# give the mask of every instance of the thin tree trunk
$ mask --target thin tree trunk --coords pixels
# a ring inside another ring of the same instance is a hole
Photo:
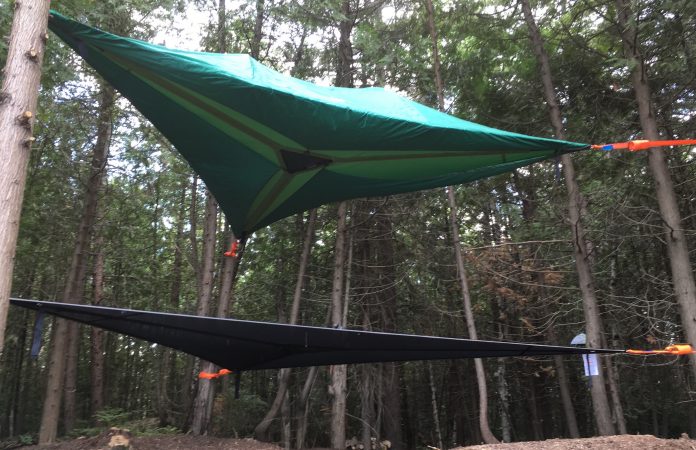
[[[506,358],[498,358],[498,367],[495,374],[498,383],[498,396],[500,400],[500,406],[499,404],[502,438],[502,442],[511,442],[512,425],[510,420],[509,407],[509,391],[506,376]]]
[[[554,358],[554,363],[556,371],[564,414],[569,435],[572,438],[579,438],[580,436],[575,411],[570,393],[568,377],[563,359],[561,356],[557,355]]]
[[[688,246],[677,202],[672,179],[666,163],[663,151],[651,148],[648,152],[648,163],[654,180],[658,203],[665,231],[665,240],[668,251],[673,287],[679,307],[686,342],[696,343],[696,285],[690,259]],[[625,58],[631,62],[634,93],[638,107],[640,124],[646,140],[659,140],[656,118],[653,112],[650,87],[645,63],[639,47],[637,30],[629,2],[625,0],[616,0],[617,17],[622,38]],[[691,354],[690,359],[693,375],[696,376],[696,354]]]
[[[281,437],[283,445],[284,450],[290,450],[292,445],[291,415],[290,400],[288,396],[285,396],[281,409]]]
[[[309,399],[318,371],[318,367],[312,366],[309,370],[299,397],[297,399],[297,406],[296,421],[297,425],[296,438],[296,449],[305,449],[308,420],[308,405]]]
[[[170,311],[174,312],[178,311],[181,293],[183,254],[182,250],[184,233],[185,209],[187,186],[183,182],[179,202],[179,208],[176,226],[176,233],[174,245],[174,257],[171,272],[171,283],[169,297],[169,307]],[[172,361],[172,349],[165,347],[162,350],[162,355],[160,367],[160,374],[158,386],[157,407],[160,426],[164,427],[170,424],[169,405],[169,389]],[[195,190],[192,194],[195,199]]]
[[[255,17],[253,35],[250,47],[250,56],[258,60],[260,57],[260,52],[263,35],[264,12],[265,6],[265,0],[256,0],[256,13]]]
[[[444,446],[441,429],[439,417],[439,411],[436,392],[436,387],[432,368],[432,364],[429,360],[426,364],[427,366],[429,382],[431,394],[431,403],[433,419],[434,424],[435,428],[438,445],[438,449],[444,450]]]
[[[289,321],[292,326],[298,323],[299,313],[305,276],[310,257],[311,250],[315,237],[316,209],[312,209],[309,214],[305,231],[302,250],[294,292]],[[291,369],[288,368],[279,370],[278,379],[278,387],[275,398],[268,412],[259,424],[255,427],[254,436],[259,440],[264,441],[268,441],[270,437],[268,433],[269,428],[273,420],[278,413],[286,398]]]
[[[361,404],[361,441],[365,449],[370,448],[373,429],[374,415],[373,369],[373,365],[369,364],[363,364],[361,368],[360,402]]]
[[[115,92],[110,85],[102,84],[100,95],[97,131],[97,139],[93,154],[90,175],[84,202],[84,208],[76,243],[74,258],[76,258],[74,271],[69,274],[68,279],[70,294],[64,301],[70,303],[82,303],[83,299],[90,245],[97,216],[98,200],[106,173],[106,167],[111,140],[112,124],[114,117]],[[67,350],[65,354],[66,362],[66,367],[64,393],[64,426],[66,434],[73,429],[76,419],[77,375],[77,370],[79,346],[79,325],[71,320],[68,324],[68,337]]]
[[[199,301],[197,315],[208,316],[210,311],[210,303],[213,289],[214,255],[216,240],[217,212],[217,203],[212,194],[208,191],[207,195],[205,219],[204,246],[200,271]],[[214,393],[214,387],[211,379],[198,379],[196,396],[194,398],[191,432],[195,435],[207,434],[212,408]],[[227,53],[227,41],[226,0],[218,0],[218,27],[217,31],[218,47],[218,53]],[[229,261],[224,261],[227,269],[223,275],[223,287],[221,291],[224,296],[219,305],[219,312],[227,313],[234,275],[232,268]],[[210,362],[206,361],[201,363],[201,371],[212,372],[216,370],[216,366]],[[239,260],[240,256],[232,259]]]
[[[79,226],[74,249],[62,299],[66,303],[82,303],[87,266],[88,250],[96,217],[99,193],[104,177],[111,137],[111,126],[115,97],[114,89],[104,84],[101,89],[99,111],[97,140],[95,144],[90,175],[87,185],[82,216]],[[64,423],[66,432],[73,428],[75,417],[75,402],[78,334],[76,323],[56,318],[50,356],[47,389],[45,398],[39,435],[39,442],[43,444],[54,442],[56,438],[62,392],[65,393]]]
[[[344,200],[338,207],[338,220],[336,234],[334,270],[332,285],[332,298],[331,324],[335,327],[342,326],[343,307],[342,307],[346,258],[346,226],[347,204]],[[330,431],[332,448],[339,449],[345,448],[346,399],[347,365],[336,365],[330,367],[330,377],[329,394],[331,398],[331,412]],[[352,65],[353,61],[353,53],[351,39],[351,34],[354,24],[354,19],[350,0],[341,0],[341,12],[343,16],[338,25],[339,30],[338,59],[335,85],[341,87],[353,87]]]
[[[91,346],[90,350],[91,356],[91,386],[90,409],[93,418],[104,406],[104,330],[97,327],[91,327]],[[103,246],[104,240],[101,235],[95,243],[96,251],[94,264],[93,281],[93,295],[92,304],[97,305],[101,304],[104,296],[104,259]]]
[[[435,24],[435,12],[432,0],[424,0],[427,16],[428,27],[431,40],[433,56],[433,66],[438,108],[440,111],[444,111],[444,87],[441,75],[439,52],[438,34]]]
[[[377,247],[375,253],[375,267],[373,271],[376,276],[376,283],[380,290],[379,294],[375,294],[375,303],[380,304],[384,331],[393,332],[397,331],[397,313],[398,309],[396,285],[395,258],[392,217],[388,208],[384,208],[381,213],[375,216],[375,228],[377,232]],[[392,450],[402,450],[404,446],[403,437],[401,400],[402,394],[398,363],[391,362],[382,364],[382,395],[380,399],[382,407],[383,438],[390,441]]]
[[[331,301],[332,305],[331,322],[334,327],[342,327],[344,275],[345,275],[346,229],[347,203],[344,201],[339,204],[338,211],[338,220],[336,233],[335,256]],[[331,419],[330,432],[332,449],[345,449],[345,426],[347,365],[335,365],[330,367],[330,374],[331,380],[329,388],[329,392],[331,399]]]
[[[581,197],[571,157],[567,153],[561,157],[563,165],[564,176],[569,198],[569,218],[574,244],[574,253],[579,284],[582,295],[588,346],[597,348],[601,346],[601,322],[589,260],[589,254],[585,240],[585,234],[581,219]],[[549,108],[549,114],[556,138],[564,140],[565,136],[560,110],[554,88],[548,56],[544,47],[544,42],[533,15],[528,0],[519,0],[529,29],[530,38],[539,67],[544,91],[544,96]],[[590,385],[596,424],[599,435],[611,435],[615,433],[605,386],[604,374],[600,367],[599,374]]]
[[[620,396],[619,381],[619,375],[616,360],[608,359],[606,363],[608,379],[608,385],[616,427],[619,434],[627,434],[627,427]],[[616,266],[616,254],[610,263],[610,275],[609,292],[610,298],[614,298],[616,294],[617,277]],[[616,340],[617,332],[613,324],[611,325],[612,348],[620,348],[620,343]],[[606,339],[602,341],[604,348],[608,347]]]
[[[533,376],[528,376],[528,386],[529,388],[527,398],[529,417],[529,423],[533,432],[534,440],[536,441],[540,441],[544,439],[542,424],[540,420],[538,408],[538,404],[536,392],[536,384]]]
[[[469,290],[469,285],[463,258],[457,218],[457,208],[453,188],[449,186],[447,190],[450,210],[450,224],[458,275],[460,286],[465,317],[469,338],[474,340],[478,339]],[[479,425],[482,438],[486,444],[492,444],[499,443],[498,439],[492,434],[488,421],[488,403],[487,386],[483,361],[479,358],[475,358],[474,361],[476,374],[476,378],[479,394]]]
[[[450,208],[450,224],[457,266],[457,270],[462,295],[467,327],[470,339],[478,339],[472,310],[467,277],[461,252],[461,247],[457,222],[457,211],[453,188],[448,186],[448,200]],[[474,361],[479,392],[479,424],[484,442],[488,444],[499,443],[498,439],[492,434],[488,421],[488,405],[487,390],[484,367],[481,359],[477,357]],[[434,76],[437,90],[438,108],[444,111],[444,88],[441,75],[438,46],[437,30],[435,26],[434,11],[432,0],[424,0],[428,17],[428,24],[433,50],[433,64]]]
[[[28,1],[16,0],[14,15],[9,37],[7,57],[3,73],[3,79],[0,91],[0,356],[3,352],[6,325],[12,281],[12,275],[28,161],[32,143],[34,139],[32,135],[33,119],[36,113],[41,70],[44,53],[49,5],[49,0],[38,0]]]

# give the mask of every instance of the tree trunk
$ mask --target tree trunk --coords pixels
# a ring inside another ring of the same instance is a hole
[[[183,254],[182,250],[184,234],[185,208],[187,186],[185,181],[181,187],[178,215],[176,225],[176,232],[174,254],[171,272],[171,281],[169,297],[169,310],[173,312],[178,311],[181,293],[182,276]],[[160,363],[160,381],[158,384],[157,406],[159,422],[161,427],[165,427],[171,423],[169,412],[169,386],[172,361],[172,349],[163,346],[162,353],[162,357]],[[195,190],[192,194],[195,199]]]
[[[90,350],[91,358],[91,384],[90,411],[93,417],[104,408],[104,330],[97,327],[91,327],[91,346]],[[104,240],[101,235],[95,243],[96,251],[94,264],[93,281],[93,294],[92,305],[100,305],[104,296],[104,261],[103,244]]]
[[[111,140],[112,124],[114,117],[115,91],[110,85],[102,84],[100,94],[97,133],[97,139],[94,150],[84,203],[82,217],[75,247],[75,263],[68,277],[69,286],[65,289],[71,289],[70,295],[63,298],[66,303],[82,303],[89,253],[89,249],[97,216],[97,211],[100,192],[106,175],[106,167]],[[75,322],[68,322],[66,361],[64,395],[64,426],[66,434],[74,428],[76,417],[77,371],[79,344],[79,325]]]
[[[562,158],[564,176],[569,198],[569,219],[573,238],[575,259],[579,285],[582,295],[588,346],[597,348],[601,346],[601,325],[594,284],[589,262],[589,254],[585,238],[584,230],[581,220],[581,197],[571,157],[566,153]],[[545,50],[543,39],[534,19],[528,0],[519,0],[522,8],[529,31],[530,38],[539,67],[544,91],[544,96],[549,108],[549,115],[556,137],[563,140],[565,136],[560,110],[554,88],[548,56]],[[615,433],[612,421],[603,372],[600,367],[599,374],[591,384],[591,391],[596,424],[599,435],[611,435]]]
[[[0,356],[3,352],[5,331],[12,283],[12,275],[28,161],[32,143],[34,139],[32,135],[33,119],[36,113],[42,61],[44,53],[49,5],[49,0],[39,0],[27,1],[17,0],[9,38],[7,57],[3,71],[4,75],[0,92],[0,191],[1,195],[0,200]]]
[[[470,339],[477,339],[477,335],[470,298],[467,277],[461,252],[461,247],[457,222],[457,211],[453,188],[448,186],[448,198],[450,209],[450,224],[454,246],[457,269],[466,319],[466,323]],[[481,359],[477,357],[474,361],[479,392],[479,424],[484,442],[488,444],[499,443],[498,439],[492,434],[488,421],[488,405],[487,390],[484,367]],[[444,111],[444,96],[439,57],[437,32],[434,22],[434,11],[432,0],[425,0],[426,10],[427,10],[429,31],[433,50],[433,64],[434,76],[437,90],[438,108]]]
[[[426,364],[427,366],[428,376],[431,394],[431,403],[434,426],[435,426],[436,436],[439,449],[444,450],[444,443],[441,430],[439,416],[439,410],[437,401],[435,381],[432,368],[432,364],[429,360]]]
[[[343,313],[343,295],[345,268],[346,242],[346,229],[347,203],[344,201],[339,204],[335,249],[335,257],[331,297],[332,303],[331,322],[333,327],[343,327],[342,319]],[[345,449],[345,426],[347,365],[335,365],[330,367],[330,381],[329,392],[331,399],[331,419],[330,432],[332,449]]]
[[[217,219],[217,203],[212,194],[208,191],[205,212],[203,252],[200,263],[200,283],[198,291],[199,298],[196,313],[200,316],[209,316],[213,285]],[[206,435],[211,412],[213,391],[211,380],[201,378],[198,382],[198,388],[194,400],[191,430],[193,435]],[[214,370],[214,365],[206,361],[201,365],[201,370],[210,371]]]
[[[628,434],[627,429],[626,422],[620,395],[620,391],[619,374],[616,360],[608,359],[607,364],[608,385],[612,404],[612,409],[614,416],[617,430],[619,434]],[[610,275],[609,292],[610,298],[614,298],[616,294],[617,277],[616,264],[616,256],[615,254],[610,263]],[[621,344],[618,341],[618,333],[613,323],[610,330],[611,342],[612,348],[620,348]],[[605,339],[603,342],[605,348],[607,343]]]
[[[250,47],[250,56],[258,60],[260,59],[260,52],[263,35],[264,12],[265,6],[265,0],[256,0],[256,12],[254,24],[253,35]]]
[[[361,441],[365,449],[369,449],[371,444],[371,438],[373,433],[374,415],[374,406],[373,377],[374,366],[370,364],[363,364],[360,369],[361,371],[360,398],[361,410]]]
[[[291,423],[292,425],[291,415],[290,400],[288,396],[285,396],[281,409],[281,437],[283,445],[284,450],[290,450],[292,445],[292,436]]]
[[[529,415],[529,424],[532,430],[534,439],[536,441],[540,441],[544,439],[542,423],[539,416],[537,396],[536,393],[536,385],[534,377],[533,375],[527,376],[528,392],[527,399]]]
[[[463,306],[469,339],[478,340],[472,307],[467,276],[462,253],[457,216],[457,210],[453,187],[448,187],[447,191],[450,210],[450,225],[459,281],[460,285]],[[482,438],[486,444],[492,444],[499,443],[498,439],[492,434],[488,421],[488,403],[487,386],[483,361],[479,358],[475,358],[474,360],[479,396],[479,425]]]
[[[502,442],[511,442],[512,424],[510,420],[509,405],[509,391],[506,376],[506,358],[497,358],[498,367],[495,373],[498,386],[498,395],[500,403],[499,407],[500,413],[501,428],[502,438]]]
[[[397,278],[395,270],[396,265],[395,258],[392,216],[386,204],[380,214],[375,215],[376,241],[378,245],[375,252],[375,267],[372,271],[376,277],[376,284],[379,290],[375,295],[374,302],[380,305],[384,332],[397,332],[397,327],[398,295],[396,289]],[[398,363],[391,362],[382,364],[382,420],[385,439],[391,442],[391,448],[395,450],[402,450],[404,446],[403,439],[401,402],[402,394]],[[370,242],[375,242],[373,237]]]
[[[297,398],[296,427],[296,449],[305,449],[308,418],[308,405],[309,399],[318,371],[317,365],[309,368],[309,370],[299,397]]]
[[[315,235],[314,231],[316,219],[316,209],[312,209],[309,214],[306,226],[300,259],[297,278],[294,291],[289,321],[291,325],[297,324],[303,289],[305,276]],[[270,425],[287,398],[288,385],[290,377],[291,369],[287,368],[279,370],[278,379],[278,387],[275,398],[269,410],[263,419],[256,427],[254,431],[254,436],[259,440],[268,442],[270,437],[268,433]]]
[[[343,305],[343,298],[346,252],[346,226],[347,204],[344,200],[338,206],[338,220],[336,234],[334,270],[332,285],[332,301],[331,324],[335,327],[342,327]],[[330,367],[330,377],[329,394],[331,398],[331,420],[330,431],[332,449],[345,449],[345,430],[347,365],[336,365]],[[354,23],[350,0],[341,0],[341,7],[342,19],[338,25],[339,30],[338,59],[335,85],[341,87],[353,87],[352,65],[353,57],[351,34]]]
[[[97,134],[82,215],[64,291],[62,301],[66,303],[81,303],[84,291],[89,247],[97,212],[99,192],[103,182],[111,137],[111,126],[115,97],[114,89],[104,84],[101,88]],[[61,400],[61,390],[65,395],[64,421],[66,432],[73,428],[75,417],[75,406],[78,333],[77,324],[60,319],[56,319],[51,349],[47,389],[45,398],[39,435],[39,443],[44,444],[55,441],[59,416],[58,412]]]
[[[427,16],[428,27],[431,40],[433,56],[433,66],[438,108],[440,111],[444,111],[444,87],[441,75],[439,52],[438,34],[435,24],[435,12],[432,0],[424,0]]]
[[[663,151],[651,148],[648,152],[648,163],[654,180],[659,208],[665,231],[665,240],[668,252],[674,292],[679,306],[685,341],[696,343],[696,287],[686,238],[671,176],[665,160]],[[631,62],[634,93],[638,107],[640,123],[645,140],[660,140],[655,116],[653,112],[650,87],[645,63],[639,47],[637,31],[630,4],[627,0],[616,0],[617,16],[626,59]],[[691,354],[690,359],[693,375],[696,376],[696,354]]]

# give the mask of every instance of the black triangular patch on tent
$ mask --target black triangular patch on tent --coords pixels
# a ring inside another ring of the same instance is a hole
[[[284,162],[288,173],[296,173],[328,165],[333,161],[329,159],[315,156],[307,153],[298,153],[280,149],[280,153]]]

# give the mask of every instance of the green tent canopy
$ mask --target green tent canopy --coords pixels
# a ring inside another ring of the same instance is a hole
[[[49,27],[125,97],[166,136],[204,181],[223,209],[235,234],[242,236],[287,216],[324,204],[354,198],[388,195],[468,182],[504,172],[565,153],[585,149],[589,145],[516,134],[468,122],[424,106],[381,88],[354,89],[319,86],[281,74],[242,54],[217,54],[175,50],[107,33],[51,12]]]

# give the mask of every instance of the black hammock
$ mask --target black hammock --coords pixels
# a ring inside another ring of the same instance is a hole
[[[598,349],[437,337],[281,324],[104,307],[18,299],[10,299],[13,305],[38,311],[142,339],[188,353],[227,369],[239,371],[296,367],[381,362],[517,356],[539,356],[596,353],[624,353],[624,350]]]

